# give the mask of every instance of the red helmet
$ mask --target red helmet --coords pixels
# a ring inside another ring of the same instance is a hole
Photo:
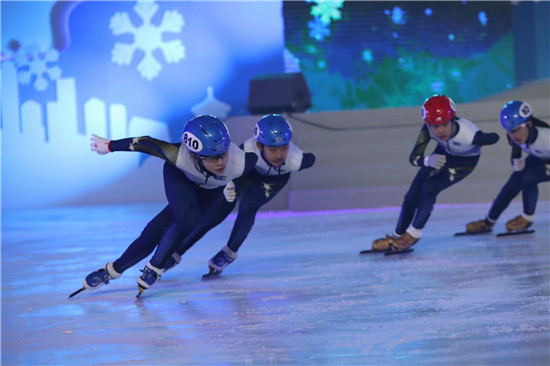
[[[442,95],[438,95],[436,94],[426,100],[422,106],[421,114],[424,121],[431,125],[438,125],[443,124],[449,121],[455,117],[456,111],[455,103],[449,97]]]

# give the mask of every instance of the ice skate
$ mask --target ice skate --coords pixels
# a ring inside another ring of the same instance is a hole
[[[113,262],[109,262],[103,267],[97,270],[92,272],[85,277],[83,281],[83,287],[70,295],[69,297],[72,297],[81,292],[85,290],[93,290],[97,289],[102,286],[109,284],[109,281],[120,277],[121,273],[116,272],[113,267]]]
[[[226,246],[224,246],[218,253],[209,260],[209,273],[204,275],[203,275],[202,279],[205,280],[210,278],[219,276],[226,267],[234,261],[237,257],[237,252],[233,251]]]
[[[497,237],[509,236],[514,235],[530,234],[535,232],[535,230],[527,230],[534,222],[526,220],[521,214],[506,223],[506,227],[507,231],[506,232],[497,234]]]
[[[527,228],[531,226],[533,222],[526,220],[521,214],[513,219],[509,220],[506,224],[506,228],[508,232],[513,232],[513,231],[517,232],[526,230]]]
[[[476,234],[490,232],[494,226],[494,222],[491,222],[487,219],[482,219],[472,222],[468,223],[466,226],[466,232],[470,234]]]
[[[143,292],[143,290],[148,289],[156,283],[160,278],[162,274],[162,270],[153,266],[149,261],[142,271],[142,275],[137,277],[137,280],[139,292],[136,297],[139,297]]]
[[[386,235],[386,237],[377,239],[372,242],[372,251],[375,252],[381,252],[385,251],[389,249],[391,244],[394,240],[398,239],[397,237],[390,235]]]
[[[405,234],[398,238],[392,241],[390,245],[392,253],[393,252],[405,252],[409,251],[411,247],[417,243],[420,239],[421,238],[414,238],[410,233],[406,232]]]

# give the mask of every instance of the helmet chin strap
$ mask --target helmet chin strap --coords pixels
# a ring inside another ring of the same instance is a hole
[[[209,171],[205,168],[203,163],[201,159],[194,154],[193,153],[193,158],[195,166],[199,172],[201,172],[205,177],[205,184],[206,184],[209,178],[214,175],[214,174]]]

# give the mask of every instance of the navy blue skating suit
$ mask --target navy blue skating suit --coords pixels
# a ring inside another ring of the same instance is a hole
[[[247,153],[254,153],[258,158],[255,169],[235,180],[236,191],[239,196],[239,202],[238,213],[227,246],[232,251],[237,252],[251,230],[254,224],[256,214],[260,207],[268,202],[286,185],[289,180],[291,173],[303,170],[313,166],[315,159],[315,155],[311,153],[305,153],[292,142],[289,143],[289,148],[287,156],[283,164],[279,167],[272,167],[263,156],[261,151],[257,147],[255,138],[250,138],[240,146]]]
[[[405,196],[400,215],[395,231],[399,235],[403,235],[411,224],[413,229],[419,230],[423,229],[431,214],[438,194],[445,189],[459,182],[471,173],[477,164],[480,156],[481,146],[495,144],[500,137],[495,133],[483,133],[473,122],[457,116],[452,119],[453,129],[451,137],[446,141],[438,140],[431,132],[426,123],[422,128],[409,159],[412,165],[421,167]],[[442,169],[435,169],[424,165],[424,153],[430,139],[434,139],[438,144],[432,153],[445,155],[446,163]]]
[[[253,170],[258,157],[254,154],[247,154],[231,142],[228,152],[229,157],[223,176],[214,175],[202,167],[183,144],[173,144],[146,136],[137,138],[129,138],[110,141],[109,146],[109,151],[136,151],[153,155],[165,160],[163,172],[165,190],[168,201],[168,205],[149,222],[141,234],[113,264],[115,271],[121,273],[148,256],[157,247],[156,251],[149,263],[158,268],[163,268],[164,263],[174,250],[177,244],[186,241],[194,243],[213,227],[220,223],[231,211],[234,207],[234,203],[228,203],[223,195],[223,188],[230,181]]]
[[[531,116],[532,124],[529,130],[529,135],[526,142],[520,146],[514,143],[512,139],[508,138],[509,142],[512,146],[511,160],[521,158],[522,150],[528,155],[525,161],[525,166],[523,170],[519,171],[514,171],[501,190],[499,194],[493,202],[488,216],[493,222],[497,220],[501,214],[518,194],[522,191],[523,214],[529,216],[534,216],[538,197],[538,184],[542,182],[550,181],[550,125]]]

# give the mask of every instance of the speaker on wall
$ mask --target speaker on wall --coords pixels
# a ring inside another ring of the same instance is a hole
[[[251,114],[289,113],[296,112],[304,112],[311,107],[311,95],[305,79],[302,73],[288,73],[272,74],[259,76],[251,80],[249,85],[248,108]]]

